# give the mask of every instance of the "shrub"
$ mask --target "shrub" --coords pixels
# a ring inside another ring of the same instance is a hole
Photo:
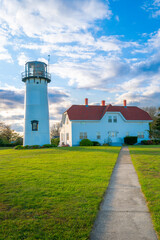
[[[159,145],[160,144],[160,140],[159,139],[155,139],[153,140],[143,140],[142,139],[141,144],[146,145]]]
[[[33,145],[28,148],[35,149],[39,149],[41,147],[38,145]]]
[[[41,146],[41,148],[51,148],[56,146],[53,144],[43,144],[45,145]]]
[[[14,143],[14,145],[23,145],[23,138],[19,137],[18,137]]]
[[[143,145],[152,145],[153,143],[153,141],[151,140],[142,140],[141,143]]]
[[[97,141],[92,141],[94,147],[95,146],[100,146],[101,144]]]
[[[51,144],[55,146],[53,147],[57,147],[59,145],[60,139],[58,138],[53,138],[55,139],[51,139]]]
[[[23,146],[24,149],[29,149],[31,147],[28,145]]]
[[[62,147],[71,147],[67,144],[63,144]]]
[[[18,145],[13,148],[15,149],[23,149],[25,148],[21,145]]]
[[[154,139],[153,142],[153,144],[158,145],[160,144],[160,140],[158,139]]]
[[[124,139],[124,143],[128,145],[135,145],[133,144],[137,143],[137,136],[126,136]]]
[[[93,146],[93,142],[88,139],[84,139],[80,141],[80,146]]]
[[[104,143],[103,146],[109,146],[109,144],[108,143]]]

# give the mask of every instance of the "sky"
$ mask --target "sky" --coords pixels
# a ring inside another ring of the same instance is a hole
[[[152,106],[160,107],[160,0],[33,0],[0,0],[0,121],[10,124],[13,129],[21,133],[23,132],[24,115],[24,103],[25,85],[21,79],[21,74],[27,61],[32,61],[36,60],[48,63],[48,55],[50,55],[50,60],[49,71],[52,76],[52,81],[48,85],[49,106],[50,118],[50,126],[61,120],[62,113],[73,104],[84,104],[84,99],[89,98],[89,104],[100,104],[101,100],[105,100],[107,104],[122,105],[125,98],[128,105],[141,107]]]

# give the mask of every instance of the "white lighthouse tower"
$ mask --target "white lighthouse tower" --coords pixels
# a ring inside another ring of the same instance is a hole
[[[22,73],[22,81],[25,82],[26,87],[25,98],[25,116],[24,139],[24,145],[39,145],[48,144],[50,143],[49,120],[48,97],[47,86],[50,81],[51,81],[51,74],[47,72],[47,66],[45,63],[37,61],[30,61],[32,62],[27,62],[25,65],[25,72]]]

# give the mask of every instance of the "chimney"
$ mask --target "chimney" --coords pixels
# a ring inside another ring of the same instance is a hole
[[[85,106],[88,106],[88,98],[85,98]]]
[[[126,100],[123,100],[123,105],[126,109],[127,106],[127,104]]]
[[[102,106],[105,106],[105,100],[102,100],[101,103]]]

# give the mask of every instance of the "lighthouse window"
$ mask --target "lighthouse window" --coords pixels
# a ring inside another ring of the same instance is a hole
[[[32,131],[38,131],[38,121],[37,120],[33,120],[32,122],[31,120],[32,127]]]

